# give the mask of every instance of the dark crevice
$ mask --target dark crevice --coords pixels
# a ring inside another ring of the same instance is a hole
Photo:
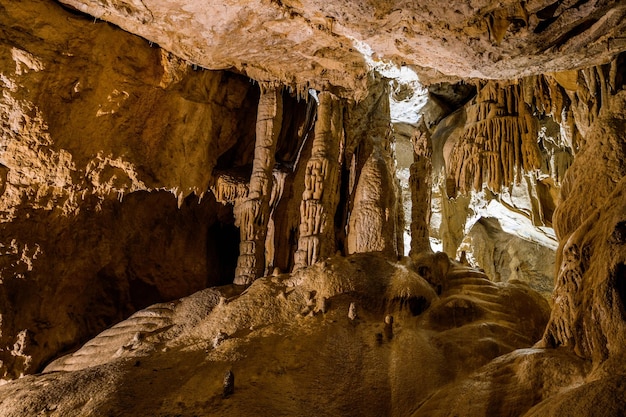
[[[417,316],[427,310],[430,305],[429,301],[423,297],[420,296],[416,297],[411,297],[405,301],[410,311],[413,316]]]
[[[244,105],[241,107],[237,124],[237,129],[235,133],[236,139],[231,142],[232,146],[221,153],[218,158],[215,168],[217,170],[228,170],[234,168],[243,168],[251,172],[251,167],[254,156],[254,147],[256,132],[256,122],[258,105],[260,98],[260,90],[257,84],[249,88],[243,101]]]
[[[544,31],[558,19],[555,16],[554,18],[550,18],[545,20],[542,20],[536,27],[533,31],[536,34],[540,33]]]
[[[626,220],[617,223],[610,238],[609,239],[610,243],[617,244],[625,244],[626,242]]]
[[[623,319],[626,320],[626,263],[621,263],[616,265],[615,269],[613,273],[613,283],[620,305],[620,309]]]
[[[284,90],[283,93],[283,117],[280,135],[277,142],[276,153],[276,161],[278,165],[287,167],[293,171],[295,165],[303,143],[312,130],[316,116],[317,107],[314,100],[299,100]]]
[[[574,5],[569,8],[570,9],[577,9],[581,6],[588,2],[588,0],[578,0]]]
[[[141,279],[129,279],[129,291],[131,302],[136,312],[153,304],[160,303],[163,299],[156,286]]]
[[[576,26],[571,30],[564,34],[558,38],[551,44],[554,45],[559,46],[571,39],[572,39],[588,30],[590,28],[599,20],[597,19],[590,19],[583,22]]]
[[[339,192],[340,192],[339,200],[335,214],[334,222],[335,226],[335,233],[336,247],[338,251],[345,255],[346,237],[346,229],[342,226],[348,224],[350,196],[349,183],[350,171],[346,169],[344,164],[341,169],[340,188]]]
[[[209,249],[208,257],[214,259],[216,264],[212,272],[215,277],[209,277],[208,286],[216,285],[220,286],[232,283],[239,253],[240,233],[238,228],[233,223],[226,223],[219,221],[212,225],[208,230],[207,245]]]
[[[558,7],[561,1],[557,1],[552,4],[540,10],[536,13],[536,15],[540,20],[544,20],[552,18]]]

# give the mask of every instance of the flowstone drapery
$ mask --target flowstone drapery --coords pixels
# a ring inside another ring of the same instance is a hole
[[[540,166],[539,150],[536,143],[537,135],[537,123],[528,106],[524,103],[522,86],[518,83],[507,84],[488,80],[485,84],[479,83],[477,96],[467,110],[467,121],[463,135],[452,151],[448,165],[448,196],[456,196],[456,189],[464,193],[472,189],[480,190],[484,181],[494,191],[499,191],[503,185],[511,184],[521,176],[521,170],[529,171]]]

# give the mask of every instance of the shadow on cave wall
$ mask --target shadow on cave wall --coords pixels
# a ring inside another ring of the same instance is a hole
[[[23,209],[14,222],[1,224],[3,255],[0,259],[0,298],[4,301],[2,310],[3,328],[2,346],[13,346],[11,336],[26,328],[29,334],[21,353],[33,355],[33,371],[53,356],[86,341],[109,326],[152,304],[181,298],[206,287],[232,282],[238,249],[238,231],[233,224],[232,207],[217,203],[210,192],[201,200],[193,195],[187,197],[179,208],[176,196],[164,191],[150,192],[141,191],[127,195],[122,202],[106,199],[97,210],[95,201],[88,202],[75,217],[63,216],[54,211]],[[0,360],[10,360],[11,352],[2,351]]]

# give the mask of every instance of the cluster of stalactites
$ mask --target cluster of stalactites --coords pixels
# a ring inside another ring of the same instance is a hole
[[[481,190],[485,182],[491,190],[498,192],[502,186],[512,184],[523,170],[528,171],[539,168],[541,162],[539,149],[537,145],[537,123],[523,97],[523,86],[519,83],[502,84],[496,81],[490,81],[479,84],[476,98],[467,108],[467,122],[462,136],[452,151],[448,168],[448,183],[455,186],[447,192],[453,197],[457,191],[465,193],[472,189]]]

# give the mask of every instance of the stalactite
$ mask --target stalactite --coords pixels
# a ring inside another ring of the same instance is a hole
[[[458,190],[464,193],[472,189],[481,189],[484,182],[491,190],[498,192],[503,185],[512,184],[522,169],[529,171],[540,167],[540,153],[536,143],[537,133],[537,125],[526,102],[530,100],[528,92],[519,82],[502,86],[499,82],[489,81],[480,88],[474,103],[467,108],[467,123],[462,137],[452,152],[448,169],[448,176],[452,179]]]
[[[338,99],[329,92],[321,92],[318,96],[318,118],[315,125],[311,156],[306,166],[305,177],[305,186],[300,207],[300,220],[298,247],[294,256],[294,268],[298,269],[316,263],[319,259],[332,255],[335,250],[334,227],[334,216],[338,197],[339,155],[341,136],[343,131],[341,106]]]
[[[233,175],[229,173],[216,173],[214,183],[210,188],[215,197],[217,202],[224,204],[237,204],[247,198],[248,194],[248,185],[245,179],[239,176]]]
[[[245,286],[263,274],[265,266],[265,251],[264,246],[266,238],[270,211],[270,199],[272,188],[273,170],[275,162],[275,150],[282,122],[282,93],[281,88],[273,85],[261,85],[261,94],[258,107],[254,158],[247,199],[235,206],[234,211],[236,223],[240,230],[240,251],[236,269],[234,283]]]
[[[429,235],[431,211],[432,167],[432,146],[430,133],[424,124],[416,132],[415,136],[412,139],[414,151],[414,162],[410,167],[410,184],[412,204],[411,223],[411,246],[410,255],[415,255],[421,252],[432,251],[430,244]]]

